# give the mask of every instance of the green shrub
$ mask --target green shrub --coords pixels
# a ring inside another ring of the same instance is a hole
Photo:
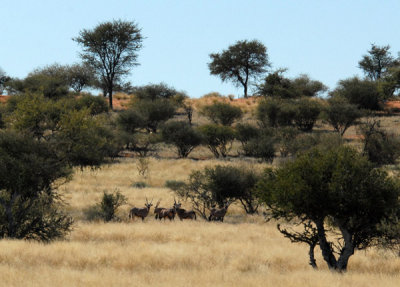
[[[170,100],[162,99],[157,99],[155,100],[139,100],[133,103],[132,108],[140,114],[144,121],[144,127],[150,132],[156,133],[160,124],[166,121],[174,116],[177,107]]]
[[[101,220],[108,222],[114,220],[119,220],[116,214],[119,207],[127,203],[126,197],[117,190],[113,193],[108,193],[104,190],[103,195],[101,202],[89,207],[84,210],[85,218],[90,221]]]
[[[97,115],[99,114],[108,112],[109,109],[108,104],[103,97],[97,96],[87,95],[85,95],[77,99],[77,108],[80,109],[86,108],[90,110],[90,114],[93,115]]]
[[[312,130],[315,123],[317,119],[320,114],[322,109],[320,105],[317,101],[307,98],[301,98],[295,103],[296,109],[296,114],[294,120],[294,121],[296,125],[301,131],[308,132]]]
[[[278,116],[280,109],[280,105],[281,101],[279,99],[275,99],[271,98],[272,99],[268,99],[260,101],[257,107],[256,113],[256,117],[259,122],[264,128],[267,127],[277,127],[278,125]]]
[[[135,88],[132,93],[136,96],[135,97],[141,100],[149,100],[153,101],[159,99],[170,99],[179,93],[175,89],[171,87],[170,87],[164,83],[159,83],[161,84],[151,84]]]
[[[339,133],[342,136],[349,127],[353,125],[357,124],[358,119],[362,116],[362,112],[357,108],[357,105],[350,103],[347,98],[340,96],[335,96],[328,99],[328,106],[324,109],[326,121],[333,127],[335,131]]]
[[[339,81],[339,85],[332,93],[333,96],[341,96],[347,98],[350,103],[357,105],[359,109],[377,110],[382,110],[381,101],[381,95],[379,91],[377,82],[366,80],[362,80],[356,77],[348,79]]]
[[[185,122],[177,121],[171,121],[163,125],[162,130],[162,137],[166,143],[174,145],[176,147],[179,158],[186,158],[193,149],[202,143],[202,137],[200,133],[196,130],[191,127],[191,125]]]
[[[233,128],[226,126],[219,125],[213,124],[204,125],[199,127],[199,130],[203,136],[204,142],[216,158],[222,157],[226,157],[228,152],[232,145],[232,143],[235,138],[235,132]]]
[[[31,239],[42,241],[50,241],[64,236],[70,232],[73,221],[63,210],[65,205],[56,190],[57,185],[68,180],[72,171],[66,161],[58,156],[57,152],[49,143],[42,141],[38,141],[29,136],[5,130],[0,132],[0,238]]]
[[[173,183],[179,187],[174,190],[177,195],[189,201],[192,205],[193,209],[199,213],[203,218],[207,218],[207,211],[211,209],[214,205],[224,206],[227,201],[240,200],[246,212],[251,214],[257,212],[259,205],[253,190],[260,176],[252,170],[231,166],[222,166],[218,165],[214,167],[208,167],[201,171],[193,171],[189,177],[188,183],[183,185]]]
[[[241,118],[243,113],[242,114],[242,110],[238,107],[236,107],[226,103],[217,102],[211,105],[205,106],[201,109],[201,113],[210,119],[213,123],[217,124],[221,124],[227,126],[231,126],[235,120],[237,120]]]
[[[117,119],[117,123],[123,131],[130,133],[134,133],[138,131],[145,126],[145,122],[143,116],[137,111],[132,109],[128,109],[119,113]]]
[[[254,157],[258,158],[262,161],[272,163],[274,158],[275,158],[275,138],[268,136],[263,135],[259,137],[251,139],[251,140],[246,143],[243,147],[243,148],[245,155]]]
[[[140,182],[134,182],[132,185],[132,187],[141,189],[144,188],[148,187],[148,184],[144,182],[138,181]]]
[[[370,161],[379,165],[390,164],[394,164],[396,160],[400,155],[400,141],[399,137],[388,133],[380,127],[380,121],[370,120],[360,125],[359,129],[363,137],[363,142],[364,146],[363,151],[364,155],[366,155]]]
[[[271,98],[261,101],[257,107],[256,116],[262,127],[269,127],[288,126],[293,125],[294,120],[296,116],[297,111],[296,110],[296,106],[294,105],[292,100],[287,100],[272,98]]]
[[[235,126],[236,134],[236,139],[240,141],[243,147],[249,140],[259,137],[261,130],[258,128],[250,124],[246,123],[240,123]]]

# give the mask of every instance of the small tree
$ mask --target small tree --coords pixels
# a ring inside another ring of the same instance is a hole
[[[304,97],[315,97],[326,91],[327,87],[323,83],[319,81],[311,80],[308,75],[301,75],[293,79],[290,79],[283,76],[283,73],[286,72],[286,69],[280,69],[270,74],[269,73],[262,84],[258,85],[258,89],[257,93],[263,96],[268,97],[276,97],[284,99],[294,99]]]
[[[400,65],[400,60],[396,60],[391,54],[389,45],[381,47],[371,43],[371,48],[368,52],[368,55],[364,55],[359,62],[359,68],[361,68],[368,78],[372,81],[377,81],[384,77],[390,68],[396,65]]]
[[[199,131],[203,136],[204,142],[216,158],[222,157],[226,157],[232,145],[232,143],[235,138],[235,133],[234,129],[230,127],[213,124],[204,125],[199,127]]]
[[[83,61],[94,69],[100,78],[100,82],[107,92],[109,99],[110,108],[113,109],[112,99],[115,83],[129,73],[129,69],[134,66],[138,65],[137,58],[137,53],[142,47],[143,37],[141,33],[141,29],[134,22],[116,20],[102,23],[91,30],[85,29],[81,31],[79,37],[72,39],[83,47],[83,52],[80,54]]]
[[[388,133],[380,127],[380,121],[376,120],[368,120],[360,125],[359,130],[363,138],[363,145],[364,143],[363,153],[368,157],[370,161],[379,165],[394,164],[396,160],[400,155],[400,142],[399,137]]]
[[[295,124],[300,130],[304,132],[308,132],[312,131],[313,127],[319,116],[322,110],[320,104],[316,101],[306,98],[301,98],[295,103],[296,109],[296,114],[294,120]]]
[[[102,98],[97,96],[93,96],[89,94],[84,94],[79,98],[75,100],[75,106],[76,110],[89,109],[90,113],[92,116],[97,115],[108,112],[109,108],[106,101]]]
[[[153,101],[159,99],[169,100],[179,93],[177,90],[172,87],[170,87],[164,83],[159,83],[161,84],[149,84],[144,86],[136,87],[134,88],[132,92],[135,96],[137,99],[144,100],[151,100]]]
[[[144,122],[144,126],[148,132],[156,133],[160,124],[166,121],[171,118],[175,115],[176,107],[171,101],[164,99],[157,99],[155,100],[140,100],[133,103],[132,108],[139,113],[142,118]]]
[[[261,133],[261,130],[255,126],[252,125],[247,123],[240,123],[235,126],[236,134],[236,139],[240,141],[242,145],[242,148],[251,140],[259,137]]]
[[[274,99],[268,99],[260,102],[257,107],[256,116],[261,126],[266,127],[291,126],[293,125],[297,115],[298,109],[294,101],[290,100]]]
[[[87,87],[94,86],[95,82],[95,72],[89,65],[85,64],[75,64],[67,67],[68,82],[70,87],[77,93],[80,93],[83,89]]]
[[[248,141],[243,147],[243,148],[245,155],[257,158],[261,161],[272,163],[275,157],[275,148],[274,146],[276,141],[275,137],[272,136],[267,134],[263,134],[256,138],[254,138]]]
[[[218,165],[214,167],[208,167],[201,171],[196,171],[191,173],[188,183],[184,185],[178,184],[170,185],[178,196],[188,200],[192,205],[194,210],[198,212],[204,219],[208,218],[207,212],[213,207],[217,205],[222,208],[228,201],[240,200],[240,201],[247,214],[252,214],[257,213],[259,205],[258,201],[253,190],[260,176],[254,171],[250,169],[245,169],[232,166],[222,166]]]
[[[243,116],[242,110],[238,107],[233,106],[227,103],[216,102],[215,104],[205,106],[202,108],[201,113],[210,119],[213,123],[217,124],[221,124],[227,126],[231,126],[234,122],[234,121],[239,119]]]
[[[185,122],[176,121],[172,121],[165,124],[162,129],[162,137],[166,143],[173,144],[177,149],[178,156],[181,158],[186,158],[193,149],[202,143],[202,137],[200,133],[194,129],[189,124]]]
[[[71,165],[83,167],[89,166],[94,167],[99,167],[102,163],[106,162],[111,158],[115,157],[120,149],[119,145],[110,129],[107,128],[101,120],[91,117],[88,110],[83,110],[79,111],[71,111],[62,115],[59,124],[60,127],[58,131],[52,139],[59,150]]]
[[[266,47],[260,42],[256,40],[250,41],[245,40],[236,42],[234,45],[229,46],[227,50],[222,51],[220,54],[216,53],[210,54],[211,61],[208,65],[211,75],[218,75],[224,81],[229,80],[234,82],[235,84],[243,86],[244,92],[244,97],[248,98],[248,87],[250,79],[258,77],[263,74],[270,65],[268,58]]]
[[[69,87],[68,79],[68,75],[66,67],[56,63],[51,65],[36,69],[30,73],[28,75],[25,79],[21,80],[17,80],[12,84],[14,89],[22,93],[27,91],[31,93],[38,93],[43,94],[44,97],[51,99],[59,99],[68,95]]]
[[[103,220],[107,222],[116,219],[116,213],[118,208],[123,205],[126,204],[127,200],[125,196],[118,191],[116,191],[113,193],[108,193],[104,191],[102,199],[99,206],[100,208],[100,213]]]
[[[50,241],[62,237],[70,232],[73,220],[63,210],[63,203],[55,188],[69,177],[71,171],[66,162],[58,157],[56,153],[49,144],[35,140],[31,137],[18,134],[8,131],[1,131],[0,136],[0,238],[33,239],[43,241]]]
[[[342,137],[346,131],[349,127],[358,123],[358,119],[362,116],[362,112],[358,109],[356,105],[350,104],[348,100],[344,97],[336,96],[337,97],[332,97],[328,99],[328,106],[324,110],[327,122],[334,128],[334,130],[340,134]]]
[[[145,126],[145,121],[143,117],[137,110],[129,109],[127,110],[122,111],[118,114],[117,121],[117,122],[120,128],[125,132],[133,134],[137,132]]]
[[[382,95],[378,89],[378,84],[375,82],[367,80],[361,80],[356,77],[339,81],[338,87],[332,92],[332,96],[338,96],[346,98],[351,104],[357,105],[357,107],[361,109],[378,110],[382,108],[380,103]]]
[[[342,146],[336,149],[326,150],[314,149],[297,157],[295,161],[289,163],[275,171],[268,170],[258,186],[260,197],[269,207],[269,217],[302,223],[304,229],[301,233],[284,228],[277,227],[286,237],[309,244],[310,263],[315,267],[314,248],[318,243],[321,250],[323,258],[331,270],[346,271],[349,259],[355,251],[367,248],[374,245],[377,238],[383,236],[379,226],[382,221],[390,221],[393,214],[399,210],[400,185],[391,178],[383,171],[375,168],[365,157],[361,156],[351,148]],[[328,233],[330,229],[337,231],[336,236],[329,237]]]

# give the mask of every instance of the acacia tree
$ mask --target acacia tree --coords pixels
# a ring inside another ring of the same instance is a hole
[[[129,73],[129,68],[138,65],[137,58],[137,53],[142,47],[143,37],[141,33],[141,29],[134,22],[116,20],[102,23],[91,30],[84,29],[80,32],[80,36],[72,40],[83,46],[83,51],[80,55],[84,62],[90,65],[98,73],[101,82],[107,92],[109,99],[110,107],[112,110],[112,95],[116,81]]]
[[[268,58],[267,49],[262,43],[256,40],[250,41],[245,40],[243,41],[238,41],[236,44],[229,46],[227,50],[224,50],[220,53],[214,53],[210,54],[211,61],[208,65],[211,75],[218,75],[224,81],[228,80],[232,81],[239,86],[242,85],[244,90],[244,97],[248,98],[248,86],[251,78],[256,78],[266,72],[266,68],[270,66],[270,63]]]
[[[362,112],[358,109],[356,105],[350,103],[346,98],[339,96],[335,96],[328,99],[328,103],[329,105],[325,108],[325,112],[326,120],[334,129],[338,133],[343,136],[347,129],[351,126],[357,124],[358,119],[362,116]]]
[[[381,47],[371,43],[371,49],[368,51],[368,55],[364,55],[362,59],[359,62],[359,68],[361,68],[369,79],[373,81],[378,81],[387,73],[388,69],[392,67],[400,64],[400,60],[396,59],[391,55],[390,51],[390,47],[389,45]]]
[[[315,97],[321,94],[327,90],[327,88],[322,82],[310,79],[309,75],[303,74],[293,79],[286,78],[283,74],[286,72],[286,69],[279,69],[274,72],[270,73],[265,77],[264,82],[257,86],[257,93],[263,96],[268,97],[277,97],[285,99],[307,97]]]
[[[314,149],[297,157],[295,161],[289,163],[275,171],[268,170],[258,187],[261,200],[266,203],[269,208],[271,218],[282,219],[291,222],[295,221],[305,228],[301,232],[278,226],[280,231],[294,242],[303,242],[309,244],[310,264],[315,267],[314,246],[319,245],[323,258],[330,269],[338,271],[345,271],[350,257],[354,254],[355,250],[360,250],[374,245],[383,235],[383,230],[379,226],[381,222],[390,222],[394,215],[399,209],[399,198],[400,190],[399,185],[382,170],[376,169],[372,163],[349,147],[341,147],[329,150]],[[327,236],[330,231],[334,232],[335,236]]]

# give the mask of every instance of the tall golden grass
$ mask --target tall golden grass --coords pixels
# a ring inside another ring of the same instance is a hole
[[[0,240],[0,286],[194,286],[335,286],[400,286],[400,257],[387,251],[376,249],[356,253],[350,260],[348,272],[344,274],[331,273],[320,256],[320,251],[316,250],[319,271],[315,271],[308,264],[307,246],[291,243],[277,231],[274,222],[265,223],[263,216],[245,216],[239,204],[230,206],[224,223],[210,223],[200,219],[194,222],[176,220],[171,222],[154,220],[153,209],[143,223],[140,219],[127,221],[128,210],[133,206],[144,206],[145,199],[162,200],[161,206],[171,206],[174,200],[174,194],[164,186],[167,180],[186,180],[192,171],[217,164],[247,166],[262,170],[266,165],[255,162],[244,161],[239,157],[224,161],[212,159],[212,154],[205,148],[196,148],[189,159],[176,159],[173,149],[161,150],[162,159],[149,157],[149,171],[146,177],[139,175],[137,168],[137,159],[127,158],[95,170],[88,169],[75,171],[73,179],[59,190],[68,204],[67,209],[75,220],[74,229],[68,238],[48,244],[26,241]],[[128,203],[120,208],[118,215],[122,220],[117,223],[89,222],[85,219],[84,210],[100,202],[104,191],[111,192],[118,190],[127,197]],[[382,125],[387,129],[398,132],[397,127],[398,117],[381,117]],[[246,105],[250,114],[257,104],[223,98],[239,105]],[[345,134],[353,141],[357,141],[357,130],[351,127]],[[211,97],[197,100],[195,108],[213,101]],[[333,130],[319,121],[317,128],[322,131]],[[144,182],[149,186],[141,189],[133,187],[135,182]],[[200,117],[196,111],[195,117]]]
[[[246,216],[238,205],[229,208],[225,223],[210,223],[200,219],[196,221],[159,221],[154,219],[153,213],[143,222],[137,219],[133,221],[126,220],[129,208],[133,205],[143,205],[146,197],[157,199],[161,198],[164,205],[173,204],[173,194],[163,186],[166,180],[185,180],[191,171],[222,163],[215,160],[198,161],[187,159],[159,159],[151,158],[148,178],[138,175],[136,167],[137,159],[125,159],[97,170],[77,170],[72,181],[59,189],[69,204],[69,209],[76,221],[73,231],[66,240],[45,244],[27,241],[0,240],[0,266],[1,286],[272,286],[399,286],[400,258],[389,252],[374,249],[367,252],[358,252],[352,257],[347,274],[337,274],[329,271],[320,256],[316,257],[321,270],[315,271],[308,265],[307,247],[291,243],[280,235],[273,222],[265,223],[262,216]],[[123,207],[118,215],[125,219],[117,223],[87,222],[82,211],[86,208],[99,202],[104,190],[111,192],[117,189],[127,197],[129,204]],[[145,181],[151,187],[140,189],[132,187],[132,182]],[[239,161],[233,162],[224,162],[221,164],[249,164]],[[262,169],[264,165],[254,164],[254,168]]]

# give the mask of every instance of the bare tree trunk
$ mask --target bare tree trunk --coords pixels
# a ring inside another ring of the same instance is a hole
[[[112,112],[113,109],[113,100],[112,98],[113,88],[111,84],[108,89],[109,103],[109,105]]]
[[[345,243],[343,248],[342,248],[340,256],[337,263],[337,270],[341,272],[346,271],[349,259],[354,253],[354,246],[352,240],[352,236],[348,230],[344,228],[339,225],[339,227],[343,236],[344,241]]]
[[[337,265],[337,261],[333,253],[331,245],[329,243],[326,238],[326,234],[325,232],[323,219],[318,219],[320,220],[315,220],[316,227],[317,227],[319,243],[322,253],[324,259],[328,265],[329,269],[335,270]]]
[[[315,258],[314,253],[314,251],[316,244],[310,244],[309,253],[310,260],[310,264],[313,268],[314,269],[318,269]]]

